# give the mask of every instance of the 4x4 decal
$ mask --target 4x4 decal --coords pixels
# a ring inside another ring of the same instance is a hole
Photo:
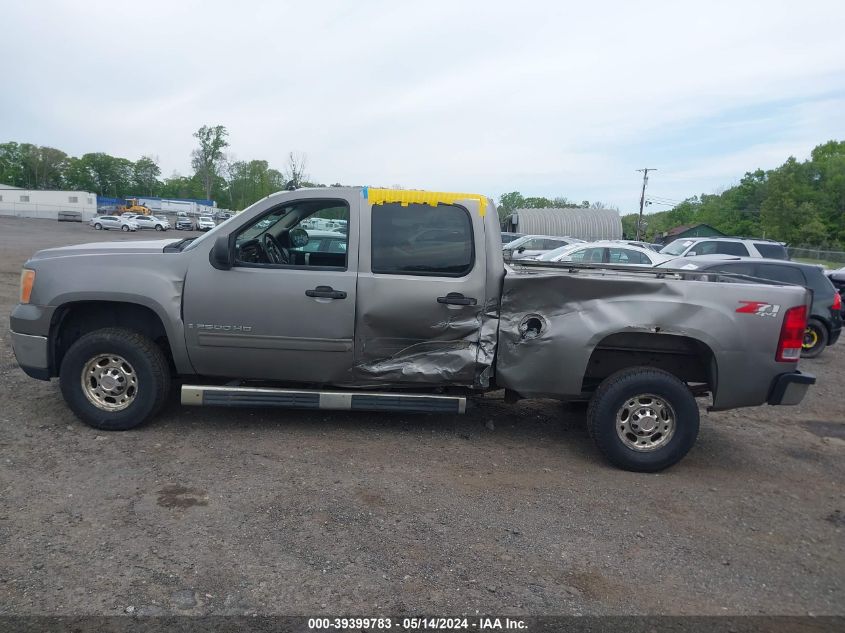
[[[776,304],[771,304],[766,302],[752,301],[740,301],[741,307],[736,309],[736,313],[753,314],[763,317],[776,317],[780,310],[781,306]]]

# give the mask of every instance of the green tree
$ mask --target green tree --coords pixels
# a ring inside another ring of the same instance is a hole
[[[156,161],[152,157],[144,156],[134,163],[133,167],[132,184],[136,194],[153,196],[158,194],[162,185],[158,179],[161,173],[160,169]]]
[[[224,157],[223,149],[229,145],[226,139],[228,132],[223,125],[209,126],[203,125],[193,136],[199,141],[199,147],[192,151],[192,167],[204,185],[205,199],[211,199],[212,188],[219,175],[219,169]]]

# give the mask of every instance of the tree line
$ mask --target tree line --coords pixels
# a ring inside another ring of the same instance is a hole
[[[669,210],[644,216],[646,238],[652,241],[666,231],[680,225],[708,224],[728,235],[770,238],[796,246],[810,246],[835,250],[845,250],[845,141],[831,141],[814,147],[808,160],[801,162],[792,156],[776,169],[747,172],[738,184],[718,194],[704,194],[687,199]],[[636,234],[637,214],[630,214],[622,217],[624,233],[630,238]]]
[[[272,193],[289,188],[317,185],[308,181],[306,155],[290,151],[283,169],[275,169],[265,160],[238,160],[226,153],[228,132],[224,126],[203,126],[193,134],[198,143],[191,156],[193,174],[186,176],[175,172],[169,177],[162,178],[158,160],[151,156],[143,156],[135,161],[101,152],[87,153],[79,157],[71,156],[59,149],[27,143],[8,142],[0,143],[0,184],[29,189],[75,190],[92,192],[105,197],[151,196],[181,198],[214,199],[219,206],[239,210]]]

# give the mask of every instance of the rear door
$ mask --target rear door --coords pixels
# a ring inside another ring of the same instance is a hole
[[[481,318],[486,301],[486,263],[484,245],[484,223],[476,200],[463,203],[431,205],[390,203],[371,205],[366,201],[362,206],[355,344],[355,375],[358,382],[377,385],[400,384],[474,385],[476,375]]]

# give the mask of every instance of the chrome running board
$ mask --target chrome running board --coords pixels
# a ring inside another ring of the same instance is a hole
[[[224,386],[182,385],[181,400],[182,405],[241,407],[270,407],[356,411],[382,411],[432,413],[463,414],[466,410],[466,397],[445,396],[422,394],[406,394],[390,392],[326,391]]]

